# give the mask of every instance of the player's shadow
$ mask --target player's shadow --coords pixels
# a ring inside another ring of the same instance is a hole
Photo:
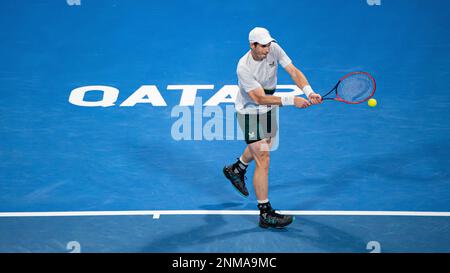
[[[200,206],[200,209],[205,210],[216,210],[233,209],[242,209],[245,204],[242,202],[227,202],[225,203],[221,203],[204,205]]]
[[[283,229],[265,229],[258,227],[258,215],[205,215],[199,219],[198,216],[183,216],[177,224],[164,231],[165,235],[149,241],[147,246],[140,251],[145,252],[257,252],[362,252],[365,246],[361,239],[345,231],[301,216],[291,225]],[[165,216],[157,221],[164,221]]]

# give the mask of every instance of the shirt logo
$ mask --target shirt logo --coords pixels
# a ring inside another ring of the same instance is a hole
[[[268,66],[273,67],[275,66],[275,61],[272,61],[273,62],[268,64],[270,65]]]

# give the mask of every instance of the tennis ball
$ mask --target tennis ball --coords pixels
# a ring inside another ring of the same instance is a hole
[[[368,100],[368,105],[371,107],[375,107],[377,105],[377,101],[373,98],[372,98]]]

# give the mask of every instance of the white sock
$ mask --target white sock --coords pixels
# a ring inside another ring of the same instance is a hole
[[[244,165],[248,166],[249,163],[248,163],[243,160],[242,156],[241,155],[239,159]]]
[[[266,200],[257,200],[258,204],[262,204],[270,202],[269,201],[269,199],[264,199]]]

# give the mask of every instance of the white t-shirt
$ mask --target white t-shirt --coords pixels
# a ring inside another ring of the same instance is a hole
[[[235,103],[236,112],[243,114],[248,114],[265,113],[277,106],[265,105],[257,105],[247,93],[260,87],[267,90],[275,90],[277,83],[277,78],[278,62],[283,68],[293,62],[291,60],[280,46],[276,43],[272,41],[269,52],[265,59],[258,61],[254,60],[249,50],[239,61],[237,68],[238,81],[239,91]]]

